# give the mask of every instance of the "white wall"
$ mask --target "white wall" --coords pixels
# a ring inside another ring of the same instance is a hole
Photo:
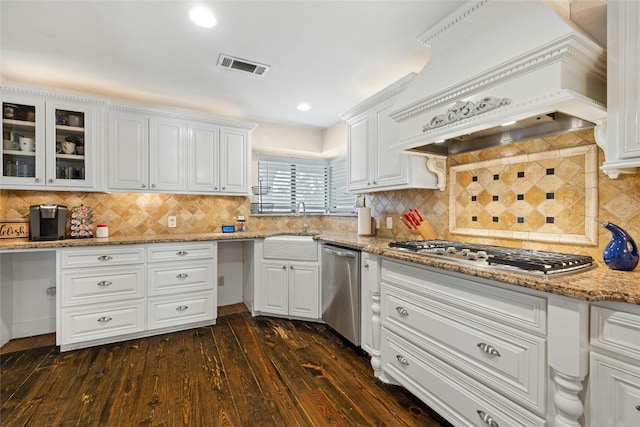
[[[13,280],[11,275],[12,271],[11,265],[12,255],[10,254],[2,254],[0,257],[0,347],[12,339],[11,331],[13,320]]]
[[[322,150],[326,158],[332,158],[340,156],[346,156],[347,152],[347,125],[345,121],[341,120],[330,127],[323,130],[323,141]]]

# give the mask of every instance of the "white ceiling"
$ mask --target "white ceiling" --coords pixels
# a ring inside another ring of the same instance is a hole
[[[416,41],[416,37],[457,7],[462,1],[188,1],[82,1],[54,0],[48,1],[0,0],[0,74],[3,80],[91,93],[123,100],[157,104],[244,119],[321,128],[326,128],[338,121],[338,115],[408,73],[420,70],[428,61],[428,50]],[[263,78],[217,68],[216,63],[220,53],[268,64],[272,68]],[[217,17],[218,25],[210,29],[195,27],[187,17],[188,8],[197,3],[207,3]],[[310,103],[312,110],[300,113],[295,107],[301,102]]]

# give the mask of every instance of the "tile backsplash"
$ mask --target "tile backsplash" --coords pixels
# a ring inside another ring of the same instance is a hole
[[[29,205],[47,202],[73,206],[84,204],[94,209],[95,223],[109,223],[110,235],[155,235],[159,234],[219,232],[221,224],[232,224],[238,215],[246,215],[248,229],[295,231],[301,230],[302,218],[298,216],[250,216],[250,199],[245,197],[136,193],[94,193],[0,190],[0,218],[13,219],[28,216]],[[419,238],[417,234],[411,234],[400,221],[400,215],[411,207],[419,209],[443,238],[516,247],[526,246],[531,249],[588,254],[600,260],[603,247],[610,241],[610,232],[597,226],[598,246],[593,246],[559,243],[525,241],[489,234],[485,237],[454,234],[449,228],[449,208],[450,182],[445,191],[416,189],[379,192],[366,196],[374,216],[382,219],[378,236],[399,239]],[[640,241],[640,173],[621,176],[613,181],[598,171],[597,219],[615,223],[628,231],[636,240]],[[593,146],[595,142],[592,129],[558,135],[448,157],[448,166],[453,167],[570,147]],[[311,231],[320,229],[349,233],[357,233],[357,219],[352,216],[320,216],[308,215],[308,224]],[[177,216],[177,228],[167,228],[167,216]],[[393,217],[393,228],[386,230],[384,218]],[[598,148],[598,166],[604,161],[602,151]],[[575,177],[559,174],[567,182]],[[506,203],[504,207],[511,210],[514,203]]]

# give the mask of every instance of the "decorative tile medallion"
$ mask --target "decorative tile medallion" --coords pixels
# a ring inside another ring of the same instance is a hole
[[[598,232],[596,220],[598,215],[598,185],[597,150],[594,144],[470,163],[450,168],[449,225],[452,234],[569,244],[598,245]]]

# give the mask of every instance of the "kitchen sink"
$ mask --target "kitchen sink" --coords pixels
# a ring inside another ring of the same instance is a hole
[[[318,257],[317,243],[311,235],[282,235],[264,238],[263,257],[269,259],[285,259],[307,261],[316,261]]]

